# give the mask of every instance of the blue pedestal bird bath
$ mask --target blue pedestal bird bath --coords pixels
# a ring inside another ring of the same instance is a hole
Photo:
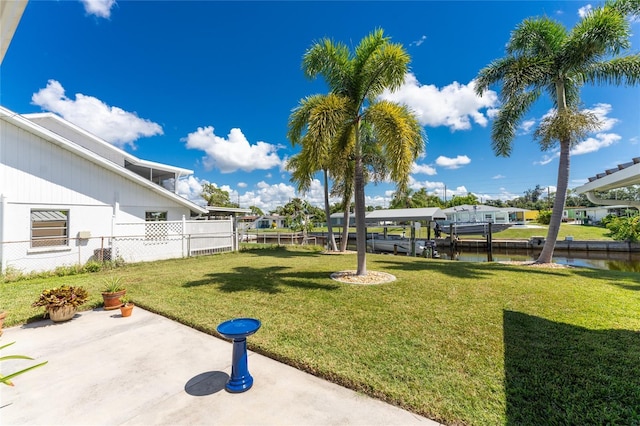
[[[244,392],[250,389],[253,384],[253,377],[249,374],[248,365],[246,338],[256,332],[261,326],[260,320],[252,318],[237,318],[220,323],[217,327],[217,332],[224,337],[233,341],[232,365],[231,375],[225,387],[227,391],[234,393]]]

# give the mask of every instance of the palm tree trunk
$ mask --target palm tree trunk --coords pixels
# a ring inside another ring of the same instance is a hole
[[[330,250],[337,251],[337,248],[333,232],[330,215],[329,197],[328,182],[328,174],[326,169],[323,170],[324,174],[324,194],[325,210],[325,214],[327,222],[328,233],[328,237],[330,244]]]
[[[570,162],[570,146],[568,141],[562,141],[561,146],[558,170],[557,188],[547,236],[543,249],[535,263],[551,263],[562,219],[565,204],[569,178]]]
[[[366,230],[365,213],[366,209],[365,204],[364,181],[363,159],[361,155],[357,154],[355,160],[355,182],[354,187],[355,197],[355,214],[356,236],[357,260],[357,270],[356,275],[361,276],[367,274],[366,259]]]
[[[348,243],[349,230],[350,222],[350,208],[349,208],[351,201],[351,197],[350,193],[345,195],[343,202],[344,207],[343,224],[343,228],[340,246],[340,251],[345,253]]]

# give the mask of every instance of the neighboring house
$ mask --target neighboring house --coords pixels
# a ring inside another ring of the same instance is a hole
[[[281,216],[277,215],[264,215],[260,216],[256,215],[247,215],[238,218],[238,227],[245,230],[254,229],[263,229],[282,228],[286,228],[286,217]]]
[[[527,219],[527,214],[528,210],[519,208],[505,207],[505,208],[482,205],[460,205],[441,210],[447,217],[447,221],[454,222],[487,222],[505,224],[509,223],[514,224],[525,224]]]
[[[60,265],[82,264],[91,259],[121,257],[126,261],[151,260],[189,255],[196,251],[217,251],[232,247],[233,220],[229,219],[222,225],[213,221],[189,221],[191,217],[208,214],[208,210],[176,194],[176,181],[193,173],[189,170],[142,160],[118,148],[51,113],[20,115],[0,106],[0,271],[9,267],[25,272],[52,269]],[[203,239],[184,244],[185,235],[215,234],[221,236],[215,244]]]
[[[344,222],[344,212],[337,212],[330,215],[330,219],[332,226],[339,226],[341,227],[345,225]],[[355,227],[355,213],[350,213],[349,218],[349,226],[351,227]]]
[[[632,206],[620,204],[620,205],[599,206],[591,207],[567,207],[563,212],[563,220],[572,221],[578,221],[584,223],[598,223],[605,217],[609,215],[622,216],[626,216],[630,214],[638,214],[638,208]]]

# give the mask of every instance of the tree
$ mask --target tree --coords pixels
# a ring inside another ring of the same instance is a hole
[[[297,183],[299,191],[304,192],[308,190],[316,172],[322,171],[324,184],[324,208],[327,219],[328,237],[332,251],[338,251],[333,233],[333,228],[330,218],[329,189],[329,169],[331,165],[330,147],[331,139],[335,137],[337,130],[333,127],[326,126],[334,124],[323,120],[315,120],[316,116],[324,113],[328,109],[332,108],[333,97],[316,95],[301,100],[298,107],[294,109],[290,117],[288,137],[294,147],[301,143],[302,151],[291,158],[287,164],[287,169],[292,172],[291,181]],[[317,125],[309,127],[310,121]],[[303,134],[305,127],[307,131]]]
[[[298,198],[294,198],[284,205],[277,207],[275,213],[285,217],[286,226],[295,232],[302,231],[305,238],[307,233],[313,229],[313,219],[316,215],[320,215],[319,219],[322,219],[323,214],[322,210],[312,206],[305,200]]]
[[[589,11],[570,32],[561,24],[547,17],[526,19],[515,28],[506,47],[506,56],[496,60],[480,71],[476,81],[476,93],[481,96],[492,84],[501,84],[500,97],[502,106],[492,125],[492,146],[496,155],[509,157],[519,123],[533,104],[545,92],[553,103],[555,108],[554,113],[543,119],[535,133],[535,137],[543,151],[559,146],[560,150],[556,195],[546,241],[537,263],[551,263],[564,209],[569,179],[570,148],[590,132],[597,129],[599,124],[595,116],[580,110],[580,89],[583,84],[607,83],[633,85],[640,81],[640,54],[622,55],[630,46],[630,26],[625,14],[640,14],[640,3],[636,0],[609,1],[602,7]]]
[[[225,207],[239,207],[238,203],[231,203],[229,193],[225,191],[211,183],[203,184],[201,195],[206,201],[208,206]]]
[[[258,216],[263,216],[264,214],[264,213],[259,207],[255,206],[250,206],[249,209],[250,209],[252,214]]]
[[[454,195],[451,200],[446,203],[447,207],[451,207],[463,205],[479,205],[479,200],[475,194],[470,193],[464,196]]]
[[[365,172],[366,157],[364,148],[367,132],[371,132],[370,140],[375,142],[388,168],[390,179],[397,183],[398,189],[403,190],[407,187],[410,169],[413,162],[424,149],[424,137],[423,130],[412,112],[405,106],[379,99],[384,90],[394,91],[401,86],[408,68],[409,56],[400,44],[393,44],[380,28],[362,39],[352,54],[346,45],[325,38],[313,44],[305,53],[302,66],[304,73],[310,78],[323,76],[331,92],[327,95],[321,95],[327,108],[311,116],[308,125],[308,129],[325,128],[326,132],[323,141],[330,141],[334,152],[341,152],[340,158],[346,158],[354,163],[353,183],[356,212],[357,275],[366,275]]]

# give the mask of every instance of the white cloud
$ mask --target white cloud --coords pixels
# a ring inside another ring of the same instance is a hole
[[[416,174],[436,175],[437,173],[436,169],[433,167],[428,165],[422,164],[418,164],[414,162],[412,165],[411,169],[411,173]]]
[[[248,185],[244,182],[238,182],[237,185],[239,188],[246,188],[247,186]]]
[[[419,46],[425,42],[427,38],[426,35],[422,35],[419,39],[410,43],[409,46]]]
[[[86,13],[91,15],[95,15],[102,18],[110,18],[111,8],[116,5],[116,0],[80,0],[84,7]]]
[[[94,97],[77,93],[75,101],[65,96],[65,89],[57,80],[49,80],[47,86],[32,95],[32,103],[44,109],[58,114],[70,122],[90,132],[115,145],[122,147],[128,144],[135,149],[134,141],[142,137],[148,137],[156,135],[162,135],[163,131],[160,125],[149,120],[138,117],[135,112],[129,112],[117,107],[111,107]]]
[[[494,176],[493,175],[492,179],[502,179],[506,178],[506,176],[499,174]]]
[[[588,4],[578,9],[578,15],[580,18],[584,18],[588,13],[592,11],[592,5],[590,4]]]
[[[488,123],[487,117],[479,110],[485,108],[493,108],[498,104],[498,97],[495,91],[488,90],[483,97],[478,97],[475,93],[475,82],[473,81],[466,85],[455,82],[440,89],[433,85],[421,85],[413,73],[407,73],[402,87],[393,93],[385,91],[380,98],[407,105],[415,114],[421,125],[427,125],[432,127],[447,126],[453,131],[458,130],[467,130],[471,128],[471,120],[484,128]]]
[[[528,134],[533,126],[535,125],[536,121],[535,119],[531,119],[525,121],[521,123],[519,127],[522,132],[521,134]]]
[[[467,195],[468,191],[465,186],[459,186],[454,189],[446,186],[445,182],[427,181],[418,181],[410,176],[408,186],[415,191],[418,191],[423,188],[431,195],[435,195],[444,200],[445,196],[449,199],[455,195]],[[392,197],[394,193],[393,191],[388,191],[385,195]]]
[[[239,128],[233,128],[226,138],[215,136],[213,126],[208,126],[204,128],[200,127],[183,139],[188,149],[198,149],[207,153],[203,160],[204,167],[210,170],[217,167],[222,173],[230,173],[241,169],[248,172],[258,169],[264,170],[279,166],[282,161],[277,154],[278,146],[260,141],[252,146]]]
[[[610,133],[599,133],[594,136],[596,137],[591,137],[579,143],[571,149],[571,155],[578,155],[585,154],[598,151],[603,148],[613,145],[621,139],[621,136],[616,134]]]
[[[542,160],[536,161],[533,162],[534,165],[544,165],[548,164],[556,158],[559,157],[559,151],[556,151],[556,152],[550,155],[548,154],[544,154]]]
[[[244,207],[253,206],[257,206],[266,213],[267,212],[275,209],[276,207],[284,205],[292,199],[297,197],[295,189],[293,186],[282,183],[271,185],[263,181],[256,184],[256,190],[247,191],[242,195],[240,195],[240,205]]]
[[[450,158],[443,156],[439,156],[436,160],[436,164],[442,167],[449,169],[456,169],[461,167],[470,163],[471,161],[469,157],[465,155],[459,155],[455,158]]]
[[[606,117],[611,112],[612,108],[611,104],[599,103],[595,104],[593,108],[585,109],[584,108],[583,112],[589,112],[595,115],[600,122],[600,126],[599,131],[608,131],[615,125],[620,121],[614,118]]]
[[[177,185],[177,194],[197,204],[202,206],[206,205],[206,202],[201,196],[203,185],[209,182],[201,180],[193,176],[189,176],[188,178],[183,179],[179,179]]]

